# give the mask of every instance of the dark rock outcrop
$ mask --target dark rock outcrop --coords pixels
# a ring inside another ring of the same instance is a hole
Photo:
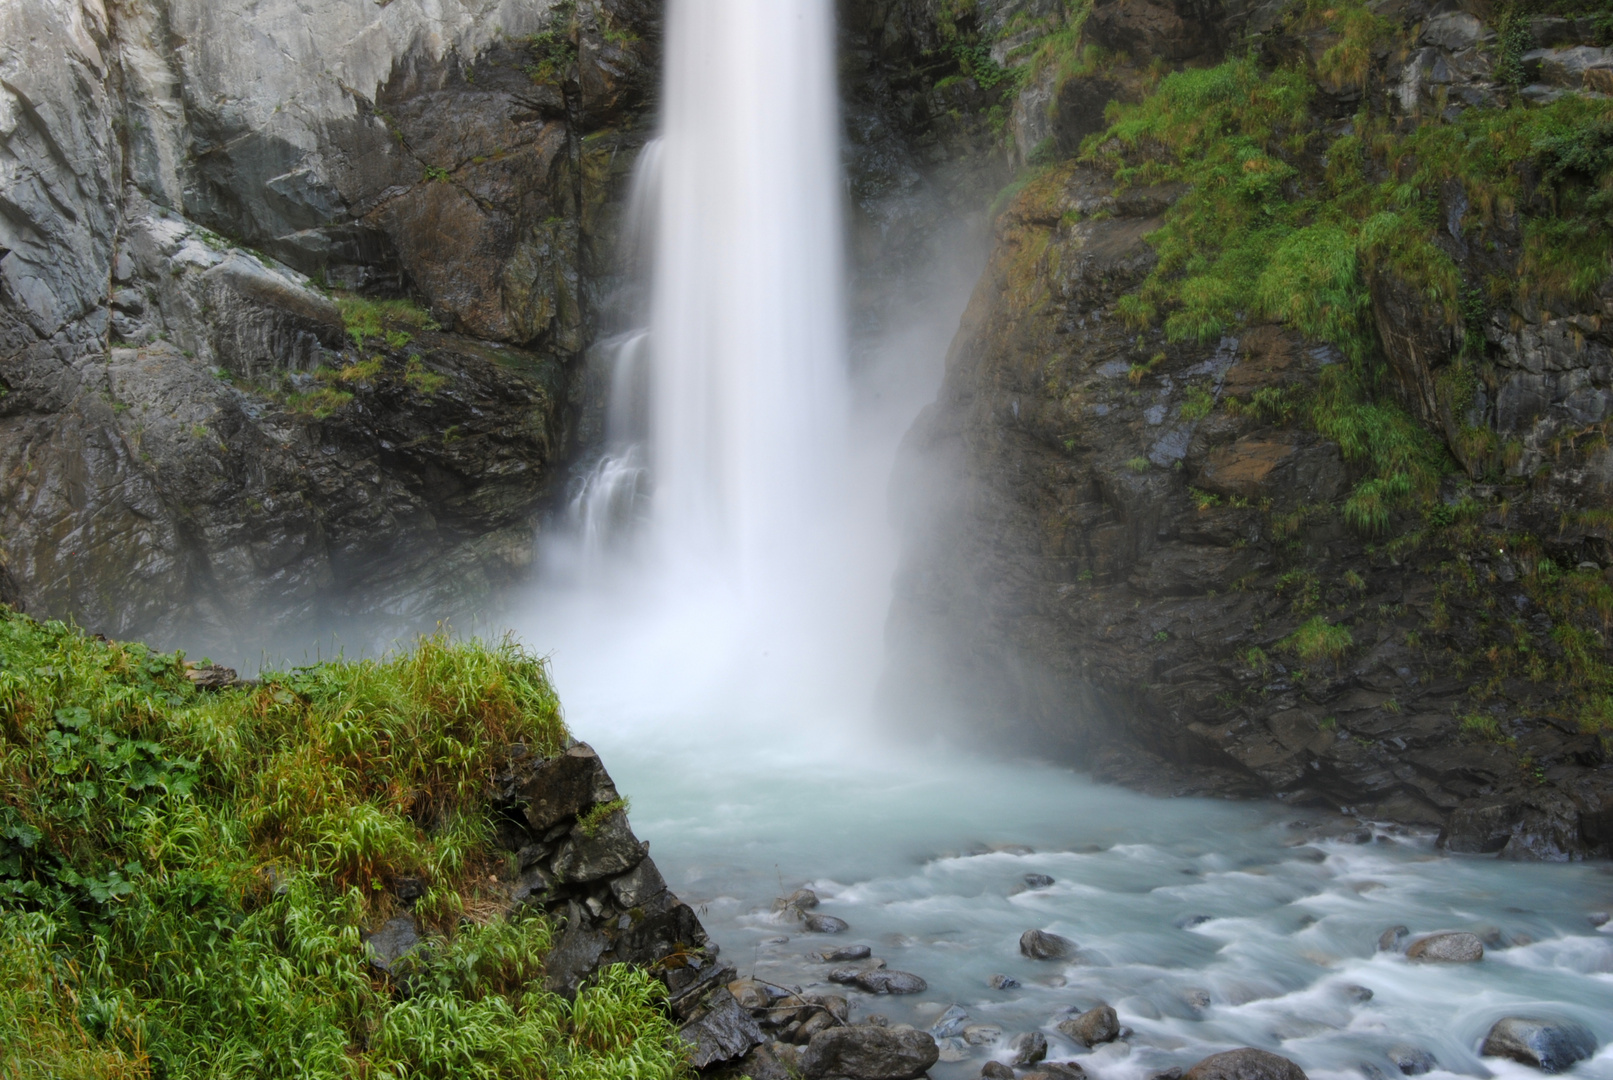
[[[766,1010],[771,1000],[761,985],[737,981],[733,969],[722,965],[695,913],[672,893],[630,827],[615,786],[596,753],[585,743],[576,743],[552,758],[520,757],[498,782],[499,843],[520,862],[521,873],[511,892],[512,905],[536,907],[557,921],[561,931],[545,962],[545,987],[569,997],[602,968],[620,962],[648,969],[667,986],[669,1006],[699,1068],[740,1058],[765,1039],[754,1018],[753,1009]]]

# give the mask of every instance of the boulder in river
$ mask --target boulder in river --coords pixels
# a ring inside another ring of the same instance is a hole
[[[815,914],[805,915],[803,927],[807,932],[832,934],[842,932],[850,928],[846,921],[834,916]]]
[[[794,1080],[793,1057],[788,1060],[779,1052],[786,1049],[786,1043],[764,1043],[755,1047],[738,1062],[738,1073],[753,1080]]]
[[[824,962],[843,962],[861,960],[869,958],[872,950],[866,945],[847,945],[822,950],[816,954]]]
[[[991,1060],[982,1065],[980,1076],[986,1080],[1014,1080],[1015,1076],[1014,1070],[1009,1066],[999,1061]]]
[[[1002,973],[997,973],[990,976],[988,980],[988,987],[997,990],[1006,990],[1018,988],[1021,984],[1016,978]]]
[[[689,1058],[697,1070],[739,1057],[766,1040],[751,1016],[724,986],[713,990],[703,998],[698,1013],[680,1028],[680,1035],[690,1048]]]
[[[1074,942],[1060,935],[1037,929],[1031,929],[1022,934],[1019,943],[1020,952],[1028,958],[1038,960],[1053,960],[1066,958],[1072,954],[1076,947]]]
[[[972,1046],[992,1045],[1000,1041],[1003,1036],[1002,1028],[993,1024],[970,1024],[963,1029],[962,1036],[965,1042]]]
[[[939,1039],[960,1035],[968,1023],[969,1015],[961,1006],[954,1004],[946,1009],[929,1029],[932,1035]]]
[[[825,1010],[837,1020],[843,1023],[847,1022],[849,1018],[849,1004],[846,998],[837,995],[815,994],[809,994],[804,997],[808,1004],[817,1006]]]
[[[1493,1024],[1483,1044],[1481,1053],[1487,1056],[1505,1057],[1553,1074],[1564,1071],[1577,1062],[1590,1057],[1596,1052],[1597,1043],[1593,1035],[1584,1027],[1575,1022],[1534,1018],[1506,1017]]]
[[[1482,960],[1484,953],[1483,943],[1476,935],[1466,932],[1443,932],[1426,936],[1411,943],[1406,949],[1408,959],[1425,962],[1466,963]]]
[[[845,1077],[851,1080],[916,1080],[938,1061],[939,1050],[935,1040],[926,1032],[914,1030],[898,1030],[870,1025],[857,1025],[834,1028],[816,1033],[800,1057],[799,1070],[809,1080],[825,1077]]]
[[[1034,1073],[1028,1073],[1023,1080],[1027,1080],[1034,1076],[1042,1080],[1086,1080],[1087,1074],[1083,1066],[1075,1062],[1042,1062]]]
[[[727,988],[742,1008],[753,1011],[766,1008],[772,1003],[772,997],[765,985],[753,979],[737,979],[727,983]]]
[[[1386,929],[1380,936],[1377,947],[1379,951],[1390,952],[1397,952],[1402,950],[1404,943],[1410,932],[1406,926],[1399,925]]]
[[[1058,1030],[1086,1048],[1113,1041],[1120,1036],[1120,1027],[1116,1011],[1105,1003],[1061,1022],[1057,1026]]]
[[[1025,874],[1023,879],[1027,888],[1031,890],[1045,889],[1054,884],[1054,879],[1050,876],[1038,873]]]
[[[1255,1048],[1244,1047],[1212,1055],[1200,1061],[1183,1074],[1182,1080],[1307,1080],[1306,1074],[1295,1062],[1276,1054]]]
[[[1017,1066],[1027,1066],[1043,1060],[1046,1056],[1048,1047],[1045,1035],[1039,1031],[1031,1031],[1018,1034],[1009,1043],[1013,1064]]]
[[[881,969],[857,972],[853,981],[855,985],[868,992],[878,994],[908,994],[924,992],[928,987],[927,982],[921,977],[911,973]]]
[[[778,913],[791,915],[798,918],[805,912],[817,908],[819,904],[819,899],[813,890],[803,888],[795,891],[788,896],[775,899],[773,906],[773,910]]]
[[[1426,1074],[1438,1066],[1437,1061],[1431,1053],[1418,1047],[1407,1045],[1398,1045],[1391,1048],[1387,1055],[1396,1068],[1405,1076],[1416,1076]]]

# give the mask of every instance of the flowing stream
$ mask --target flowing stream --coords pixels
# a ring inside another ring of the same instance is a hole
[[[590,573],[562,559],[515,630],[551,657],[572,729],[598,747],[632,804],[632,821],[671,883],[693,905],[740,973],[810,990],[844,993],[810,952],[862,942],[892,968],[922,975],[929,991],[901,998],[849,993],[855,1013],[928,1028],[953,1004],[969,1015],[943,1030],[942,1080],[973,1075],[1018,1032],[1043,1030],[1053,1059],[1078,1059],[1100,1080],[1138,1080],[1239,1044],[1279,1050],[1317,1076],[1396,1077],[1394,1060],[1430,1054],[1436,1076],[1538,1075],[1476,1053],[1489,1024],[1509,1013],[1579,1020],[1605,1047],[1575,1073],[1613,1078],[1613,938],[1590,918],[1613,904],[1613,877],[1600,865],[1521,865],[1438,854],[1429,838],[1261,805],[1154,799],[1093,784],[1066,770],[882,738],[870,713],[895,550],[885,518],[885,489],[897,441],[934,384],[958,297],[938,306],[932,334],[893,352],[927,357],[926,378],[890,377],[900,363],[874,364],[849,385],[843,338],[834,38],[830,0],[674,0],[669,13],[663,133],[641,164],[633,231],[652,278],[638,329],[618,337],[609,448],[572,503]],[[1416,932],[1473,929],[1490,943],[1480,964],[1420,965],[1376,948],[1380,933],[1400,923]],[[1130,1036],[1088,1053],[1057,1032],[1056,1021],[1102,1000],[1115,1005]],[[773,914],[772,900],[806,884],[851,928],[831,939]],[[1019,956],[1018,937],[1032,927],[1061,933],[1080,946],[1073,959],[1039,963]],[[1019,985],[993,990],[994,974]]]

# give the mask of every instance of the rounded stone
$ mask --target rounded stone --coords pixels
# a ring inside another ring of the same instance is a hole
[[[1118,1038],[1121,1031],[1116,1011],[1108,1004],[1100,1004],[1092,1009],[1059,1023],[1057,1027],[1060,1032],[1086,1048],[1113,1041]]]
[[[1183,1074],[1183,1080],[1308,1080],[1302,1069],[1294,1062],[1277,1054],[1254,1048],[1245,1047],[1212,1055],[1200,1061]]]
[[[1020,938],[1019,947],[1021,954],[1031,959],[1040,960],[1052,960],[1068,958],[1077,948],[1074,942],[1060,935],[1037,929],[1032,929],[1025,932]]]
[[[1466,932],[1443,932],[1421,938],[1411,943],[1406,950],[1406,956],[1413,961],[1449,963],[1467,963],[1481,961],[1485,953],[1483,943],[1476,935]]]

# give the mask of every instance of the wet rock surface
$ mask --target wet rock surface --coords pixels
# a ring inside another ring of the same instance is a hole
[[[1058,1030],[1080,1045],[1088,1048],[1113,1041],[1120,1036],[1120,1026],[1116,1010],[1107,1004],[1102,1004],[1079,1015],[1060,1022],[1057,1026]]]
[[[810,1080],[834,1076],[843,1076],[855,1080],[916,1080],[938,1061],[939,1052],[934,1039],[928,1033],[911,1030],[900,1031],[873,1025],[857,1025],[826,1030],[815,1035],[800,1056],[800,1072]]]
[[[1467,932],[1446,932],[1427,936],[1416,940],[1406,947],[1405,953],[1408,959],[1416,961],[1447,963],[1472,963],[1483,959],[1484,953],[1483,943],[1478,936]]]
[[[1060,935],[1046,931],[1033,929],[1025,932],[1020,938],[1019,949],[1022,955],[1032,960],[1055,960],[1067,958],[1073,954],[1076,947],[1074,942]]]
[[[1567,1021],[1508,1017],[1497,1022],[1488,1032],[1481,1050],[1484,1055],[1509,1058],[1551,1074],[1563,1072],[1579,1061],[1591,1057],[1598,1048],[1593,1035],[1581,1025]]]
[[[391,975],[401,960],[424,943],[413,918],[406,913],[391,918],[378,929],[366,935],[364,940],[368,950],[370,964],[382,973]]]
[[[1041,1061],[1047,1056],[1048,1044],[1045,1035],[1038,1031],[1017,1034],[1009,1041],[1008,1048],[1013,1065],[1022,1067],[1029,1066]]]
[[[1182,1074],[1182,1080],[1305,1080],[1306,1074],[1291,1060],[1270,1052],[1247,1047],[1213,1055],[1200,1061]]]

